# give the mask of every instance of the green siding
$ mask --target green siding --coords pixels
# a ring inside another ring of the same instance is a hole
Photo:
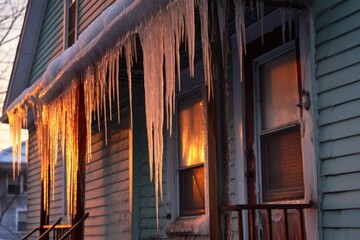
[[[52,60],[62,52],[63,47],[62,43],[63,35],[63,1],[56,1],[48,1],[44,16],[39,38],[35,54],[29,82],[31,86],[35,82],[40,79],[42,74],[43,74],[51,60]]]
[[[314,15],[316,54],[316,80],[318,100],[318,114],[320,178],[320,192],[322,196],[321,209],[321,226],[323,239],[357,239],[360,233],[359,215],[360,207],[360,186],[359,182],[360,176],[360,123],[360,76],[360,24],[360,1],[354,0],[342,1],[338,0],[324,1],[314,1]]]
[[[41,175],[40,168],[41,170],[40,164],[41,165],[39,157],[38,144],[36,135],[36,131],[30,131],[29,136],[29,151],[28,155],[27,178],[28,189],[27,193],[28,195],[27,218],[27,231],[30,231],[36,227],[40,226],[40,213],[41,201]],[[35,236],[29,239],[36,239],[36,236]]]
[[[79,12],[78,21],[78,35],[80,35],[91,23],[93,21],[108,7],[116,0],[79,0],[79,7],[78,14]]]

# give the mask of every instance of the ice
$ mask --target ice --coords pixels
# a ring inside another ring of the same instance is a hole
[[[136,35],[133,35],[129,37],[125,43],[125,53],[127,69],[128,82],[129,94],[130,115],[130,128],[133,129],[133,117],[132,108],[133,110],[132,103],[132,75],[131,70],[133,66],[133,60],[137,61],[136,56],[137,56],[136,45]],[[120,111],[119,92],[118,81],[116,81],[117,85],[116,87],[117,91],[117,95],[118,103],[117,101],[118,109],[118,122],[120,122]],[[118,65],[117,65],[117,77],[119,73]],[[120,62],[118,61],[117,60],[117,64]]]
[[[224,65],[226,64],[227,51],[226,53],[225,51],[225,45],[227,49],[227,47],[226,40],[227,42],[226,36],[227,38],[226,29],[226,24],[227,4],[227,0],[220,0],[216,2],[217,4],[218,16],[219,28],[222,51],[222,56],[223,68],[226,69]]]
[[[163,145],[163,125],[164,93],[163,68],[163,55],[164,51],[163,42],[163,21],[162,16],[157,16],[160,18],[151,22],[144,30],[139,33],[143,51],[144,80],[145,96],[145,108],[147,132],[148,140],[149,158],[150,178],[152,182],[155,177],[155,192],[156,206],[158,206],[158,192],[159,188],[162,189],[162,183],[161,178],[163,153],[162,149]],[[158,207],[156,207],[157,225],[158,227]]]
[[[235,15],[236,29],[237,39],[238,51],[240,66],[240,80],[242,83],[243,75],[243,51],[246,52],[246,45],[245,26],[244,13],[245,8],[243,0],[234,0],[235,8]]]
[[[287,41],[285,40],[286,36],[286,22],[288,25],[288,29],[289,39],[293,38],[292,37],[292,21],[293,16],[292,9],[288,8],[280,8],[280,13],[282,25],[282,33],[283,43],[284,43]]]
[[[214,95],[213,90],[212,68],[211,61],[211,47],[209,41],[209,26],[208,5],[208,1],[206,0],[198,0],[197,2],[199,7],[201,26],[201,30],[202,50],[203,58],[204,72],[204,76],[206,87],[207,85],[208,92],[207,96],[210,101],[210,97]]]

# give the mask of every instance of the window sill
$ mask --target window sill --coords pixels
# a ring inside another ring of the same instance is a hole
[[[192,236],[196,235],[199,236],[205,236],[209,234],[209,216],[206,214],[203,215],[195,217],[189,217],[177,219],[176,221],[169,224],[165,227],[165,233],[169,236],[178,236],[183,235]]]

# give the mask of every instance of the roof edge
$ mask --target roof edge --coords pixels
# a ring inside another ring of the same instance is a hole
[[[46,0],[29,0],[27,6],[23,24],[22,27],[19,41],[16,52],[13,68],[11,73],[3,108],[2,116],[0,118],[0,122],[7,121],[6,110],[11,103],[26,89],[28,85],[28,81],[36,48],[37,47],[37,43],[40,33],[42,22],[46,7]]]

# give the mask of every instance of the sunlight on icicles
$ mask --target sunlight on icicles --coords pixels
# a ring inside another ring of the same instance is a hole
[[[134,58],[136,62],[137,61],[136,56],[137,58],[136,43],[136,37],[137,36],[133,35],[126,40],[124,48],[125,48],[125,53],[127,69],[128,83],[129,92],[130,122],[130,129],[133,129],[133,120],[132,93],[132,75],[131,70],[133,66],[133,60]],[[119,106],[120,108],[120,104],[118,101],[118,113],[120,113]],[[120,115],[118,115],[118,118],[120,122]]]
[[[22,143],[22,127],[27,128],[27,115],[28,107],[25,105],[23,109],[21,106],[16,106],[14,110],[11,112],[7,112],[8,120],[9,118],[10,131],[12,143],[12,157],[13,161],[12,164],[13,174],[13,178],[14,178],[20,173],[21,169],[21,165]],[[26,153],[27,151],[27,145],[26,147]],[[28,145],[28,143],[25,144]]]
[[[63,161],[66,161],[66,182],[68,209],[68,213],[76,213],[76,201],[77,181],[78,161],[78,107],[79,97],[78,85],[75,81],[71,87],[53,102],[46,104],[38,102],[36,108],[36,129],[41,159],[41,179],[43,183],[44,195],[44,208],[48,214],[49,208],[49,189],[52,193],[52,199],[54,199],[55,165],[58,159],[59,143],[61,144]]]
[[[164,107],[164,101],[163,97],[164,93],[163,68],[163,22],[159,18],[158,21],[154,21],[150,24],[142,31],[139,33],[143,51],[144,80],[145,96],[145,109],[149,157],[150,179],[152,182],[155,177],[155,196],[157,227],[158,225],[158,192],[159,188],[162,189],[161,172],[162,174],[163,144],[163,125],[164,115],[162,110]],[[160,196],[162,199],[162,194]]]

